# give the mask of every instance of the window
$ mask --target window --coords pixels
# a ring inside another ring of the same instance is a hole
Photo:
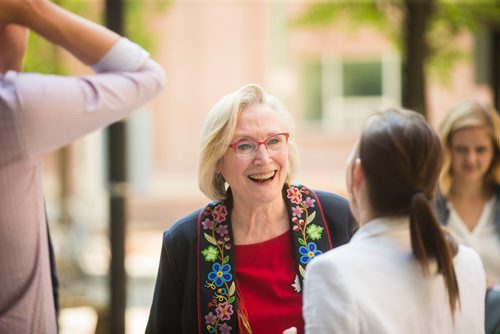
[[[344,58],[333,56],[324,59],[310,60],[305,61],[302,66],[301,81],[303,96],[303,113],[305,120],[330,128],[342,131],[349,131],[360,127],[368,115],[380,108],[392,105],[399,105],[401,84],[400,83],[400,61],[394,53],[373,58]]]
[[[318,121],[322,119],[323,115],[321,77],[322,67],[320,61],[310,61],[303,64],[302,71],[301,80],[303,96],[303,108],[306,120],[311,120]]]
[[[382,95],[382,66],[381,62],[370,62],[348,61],[344,61],[342,65],[343,81],[343,95],[347,97],[362,96],[378,96]]]

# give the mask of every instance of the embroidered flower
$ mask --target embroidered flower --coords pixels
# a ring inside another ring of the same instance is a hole
[[[230,304],[226,302],[222,303],[220,303],[218,304],[216,309],[217,317],[221,320],[230,320],[230,317],[233,313],[233,305]]]
[[[301,190],[307,197],[310,193],[306,187],[304,186],[302,186],[300,190]]]
[[[292,212],[294,217],[298,217],[300,218],[303,212],[302,208],[299,206],[295,206],[291,208],[292,210]]]
[[[217,327],[211,325],[207,325],[207,330],[210,332],[208,333],[213,333],[215,332],[215,328]]]
[[[213,213],[213,217],[214,221],[219,222],[225,221],[226,217],[228,213],[226,208],[224,205],[218,204],[214,209]]]
[[[317,245],[313,242],[308,242],[307,247],[303,246],[302,245],[299,249],[299,253],[303,256],[301,256],[300,260],[303,264],[307,264],[311,259],[318,255],[322,254],[322,252],[321,251],[317,249]]]
[[[220,324],[219,329],[221,334],[230,334],[230,333],[232,329],[232,327],[228,325],[226,324],[228,323],[225,323],[221,325]]]
[[[207,230],[211,230],[213,228],[214,222],[208,218],[207,218],[201,223],[204,229]]]
[[[295,187],[289,187],[291,188],[287,189],[287,196],[291,201],[292,203],[296,204],[300,204],[302,201],[302,195],[299,189]]]
[[[209,273],[208,278],[209,280],[214,282],[217,287],[221,287],[224,282],[227,282],[232,280],[231,267],[228,263],[222,266],[220,263],[216,262],[212,265],[212,271]]]
[[[315,204],[316,200],[312,199],[308,196],[303,202],[304,205],[306,209],[310,207],[314,207],[314,202]]]
[[[213,325],[214,325],[217,318],[216,315],[213,314],[213,312],[211,312],[207,315],[205,315],[205,320],[206,324]]]
[[[216,228],[216,232],[222,237],[228,234],[228,228],[227,224],[221,224]]]
[[[212,212],[213,210],[212,205],[211,207],[210,205],[206,207],[205,210],[204,214],[205,216],[209,216]]]

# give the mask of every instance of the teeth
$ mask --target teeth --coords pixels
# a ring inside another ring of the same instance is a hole
[[[261,174],[256,174],[250,175],[251,178],[257,180],[261,180],[270,178],[274,176],[275,172],[276,171],[272,171],[267,173]]]

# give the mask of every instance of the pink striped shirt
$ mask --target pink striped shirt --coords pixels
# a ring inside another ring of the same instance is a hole
[[[108,125],[122,118],[158,94],[164,84],[164,72],[158,64],[148,58],[148,53],[135,44],[122,37],[93,68],[98,74],[80,77],[35,74],[10,71],[0,75],[0,333],[56,333],[56,321],[52,291],[48,251],[48,244],[43,199],[41,157],[48,152],[65,145],[94,130]]]

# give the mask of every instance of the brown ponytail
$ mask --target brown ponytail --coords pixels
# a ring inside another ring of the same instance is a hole
[[[429,275],[429,259],[435,259],[437,263],[437,273],[442,274],[448,292],[450,309],[454,312],[459,302],[459,289],[453,265],[453,250],[442,231],[432,209],[430,201],[435,191],[442,164],[442,149],[438,135],[420,114],[406,110],[390,110],[376,114],[369,119],[363,131],[358,149],[367,185],[367,189],[370,206],[379,217],[409,215],[412,251],[422,268],[424,275]]]
[[[410,206],[410,224],[411,242],[413,253],[419,261],[425,275],[429,275],[429,257],[436,259],[439,274],[442,274],[448,291],[450,309],[454,312],[459,302],[459,290],[453,264],[454,251],[451,244],[446,239],[430,205],[429,201],[423,192],[416,192],[412,198]]]

